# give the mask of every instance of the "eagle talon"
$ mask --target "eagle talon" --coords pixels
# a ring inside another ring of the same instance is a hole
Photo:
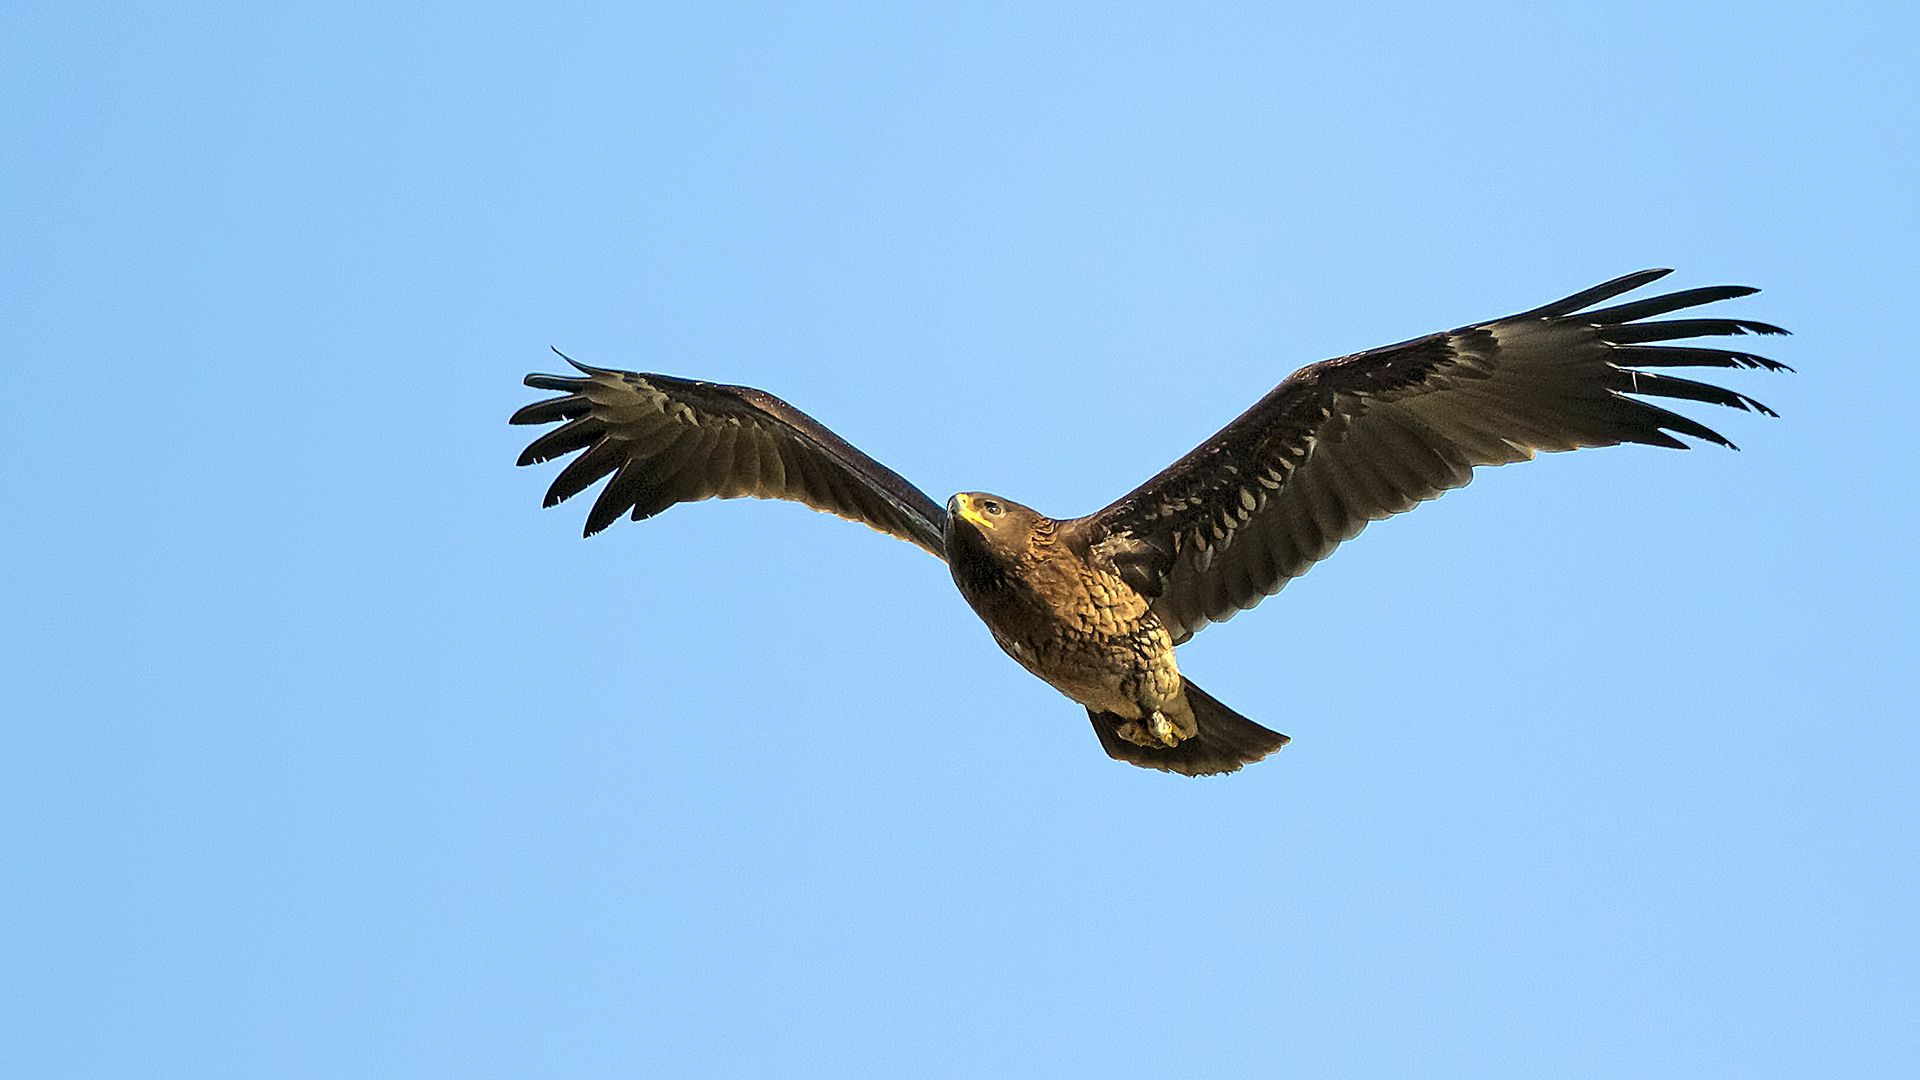
[[[1151,748],[1173,748],[1197,734],[1197,728],[1184,732],[1179,724],[1156,709],[1143,720],[1128,720],[1116,726],[1115,733],[1119,738],[1140,746]]]
[[[1177,747],[1189,733],[1180,731],[1173,721],[1157,709],[1150,716],[1152,733],[1159,743],[1168,747]]]

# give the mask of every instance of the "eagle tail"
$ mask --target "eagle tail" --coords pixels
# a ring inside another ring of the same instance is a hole
[[[1262,759],[1290,741],[1288,737],[1248,720],[1211,697],[1190,681],[1185,681],[1185,694],[1198,728],[1197,734],[1173,747],[1139,745],[1118,735],[1116,730],[1127,721],[1116,714],[1089,709],[1089,716],[1102,745],[1110,757],[1142,767],[1194,776],[1235,772],[1244,765]]]

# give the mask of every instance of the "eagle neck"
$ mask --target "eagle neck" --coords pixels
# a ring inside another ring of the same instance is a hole
[[[956,585],[977,610],[998,609],[1022,605],[1030,600],[1024,581],[1034,567],[1055,555],[1056,522],[1043,518],[1036,522],[1025,537],[1001,543],[971,525],[960,524],[950,527],[947,544],[949,566]]]

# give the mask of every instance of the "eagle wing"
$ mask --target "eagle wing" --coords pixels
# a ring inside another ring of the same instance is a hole
[[[678,503],[713,498],[754,497],[792,501],[863,524],[916,545],[944,560],[944,509],[911,484],[788,403],[757,389],[585,366],[561,355],[581,373],[580,377],[530,373],[526,385],[564,394],[520,408],[509,420],[514,424],[566,423],[531,442],[517,462],[524,466],[585,450],[562,470],[547,492],[544,506],[556,505],[612,473],[589,513],[583,534],[592,536],[625,513],[640,521]]]
[[[1473,467],[1532,459],[1536,453],[1633,442],[1685,449],[1675,432],[1731,447],[1732,443],[1710,428],[1639,397],[1678,398],[1775,414],[1749,397],[1716,386],[1643,370],[1650,367],[1786,368],[1773,360],[1718,346],[1654,344],[1698,337],[1786,333],[1766,323],[1720,318],[1646,319],[1758,291],[1739,285],[1699,288],[1583,311],[1667,275],[1668,270],[1648,270],[1616,279],[1532,311],[1305,367],[1287,379],[1238,419],[1145,484],[1104,509],[1072,523],[1093,554],[1141,592],[1177,642],[1273,594],[1367,525],[1470,482]]]

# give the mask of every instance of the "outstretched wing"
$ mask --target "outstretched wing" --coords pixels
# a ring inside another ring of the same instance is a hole
[[[526,385],[565,394],[520,408],[509,420],[514,424],[567,423],[531,442],[517,462],[524,466],[583,450],[554,480],[543,505],[554,506],[612,473],[588,515],[584,535],[599,532],[624,513],[639,521],[679,503],[712,498],[756,497],[792,501],[863,524],[912,543],[943,559],[944,510],[923,492],[784,401],[757,389],[590,367],[562,356],[583,376],[527,375]]]
[[[1309,366],[1291,376],[1229,426],[1135,491],[1073,525],[1102,559],[1145,595],[1177,642],[1270,596],[1367,525],[1469,482],[1473,467],[1532,459],[1535,453],[1632,442],[1686,449],[1674,432],[1732,447],[1727,439],[1696,421],[1630,395],[1686,399],[1775,414],[1751,398],[1716,386],[1643,370],[1650,367],[1786,368],[1775,361],[1720,346],[1653,344],[1706,336],[1786,333],[1765,323],[1723,318],[1646,319],[1757,291],[1737,286],[1700,288],[1582,311],[1667,275],[1668,270],[1650,270],[1622,277],[1529,312]]]

